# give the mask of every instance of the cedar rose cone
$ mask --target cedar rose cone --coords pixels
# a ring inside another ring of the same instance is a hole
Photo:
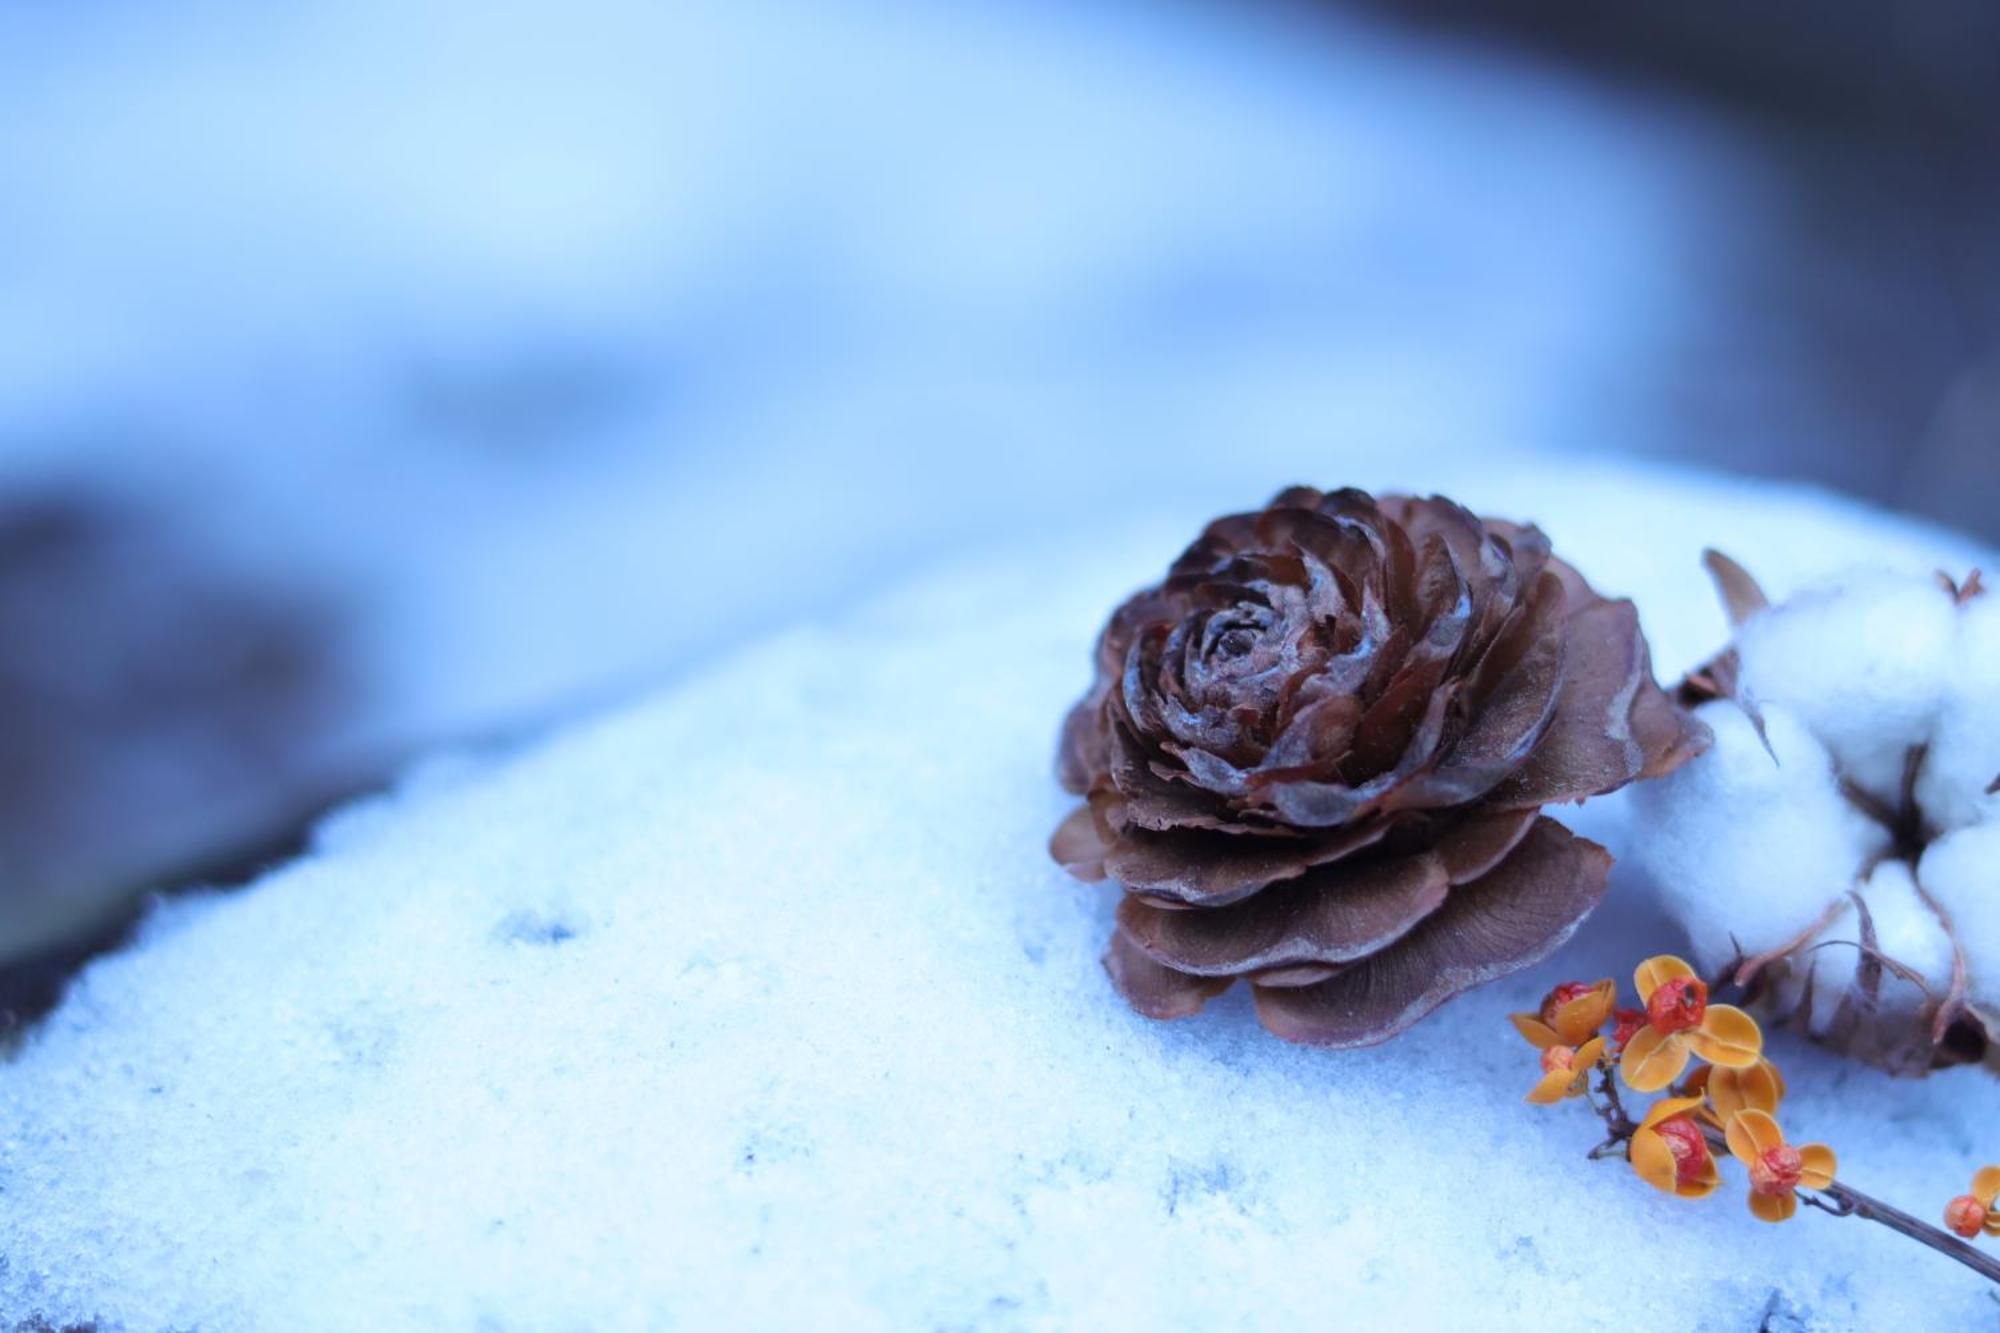
[[[1543,804],[1581,799],[1672,770],[1705,748],[1709,733],[1657,687],[1632,603],[1599,597],[1534,528],[1479,518],[1451,501],[1290,488],[1262,511],[1217,519],[1173,565],[1164,583],[1136,594],[1113,614],[1096,647],[1096,681],[1065,722],[1058,761],[1063,786],[1087,800],[1053,834],[1051,854],[1081,880],[1116,879],[1125,889],[1105,967],[1135,1010],[1160,1019],[1189,1015],[1240,977],[1250,983],[1262,1024],[1282,1038],[1324,1046],[1367,1045],[1393,1036],[1460,991],[1537,962],[1560,945],[1602,897],[1611,860],[1605,850],[1538,813]]]

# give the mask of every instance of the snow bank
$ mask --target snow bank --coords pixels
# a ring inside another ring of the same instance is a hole
[[[1048,771],[1055,723],[1082,683],[1099,617],[1179,549],[1194,510],[1261,502],[1248,492],[1187,498],[1158,517],[998,554],[720,660],[682,686],[496,766],[444,758],[326,824],[313,853],[239,895],[167,905],[133,949],[99,962],[0,1075],[0,1312],[127,1329],[1283,1327],[1326,1322],[1409,1328],[1949,1327],[1991,1315],[1978,1280],[1875,1229],[1810,1213],[1779,1229],[1753,1221],[1733,1189],[1698,1207],[1661,1198],[1616,1164],[1583,1161],[1595,1123],[1583,1111],[1525,1107],[1536,1064],[1503,1019],[1558,979],[1618,973],[1673,939],[1630,875],[1550,966],[1469,995],[1387,1048],[1331,1055],[1270,1040],[1235,996],[1199,1019],[1164,1026],[1132,1016],[1098,969],[1111,895],[1073,884],[1042,851],[1065,804]],[[1453,480],[1476,506],[1539,520],[1600,587],[1637,593],[1668,673],[1695,661],[1726,633],[1695,557],[1714,541],[1754,563],[1775,593],[1844,562],[1964,565],[1978,554],[1960,542],[1800,493],[1612,471],[1560,479],[1520,473]],[[2000,1088],[1981,1074],[1897,1082],[1779,1038],[1798,1133],[1837,1144],[1853,1181],[1928,1214],[1995,1153]],[[1618,846],[1617,801],[1586,807],[1580,825]]]

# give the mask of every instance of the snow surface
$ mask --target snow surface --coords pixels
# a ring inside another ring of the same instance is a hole
[[[644,702],[575,727],[504,763],[443,756],[324,825],[312,853],[241,893],[162,905],[135,947],[94,964],[0,1074],[0,1312],[121,1329],[1214,1328],[1342,1325],[1418,1329],[1947,1328],[1991,1320],[1992,1300],[1976,1277],[1877,1229],[1808,1212],[1779,1229],[1752,1220],[1737,1181],[1701,1206],[1659,1197],[1618,1164],[1584,1161],[1595,1123],[1584,1110],[1524,1105],[1537,1065],[1503,1018],[1560,979],[1617,974],[1677,938],[1624,869],[1605,907],[1549,965],[1461,998],[1391,1046],[1340,1054],[1289,1046],[1262,1033],[1239,995],[1174,1025],[1133,1016],[1098,969],[1113,894],[1073,883],[1043,851],[1066,802],[1050,774],[1055,724],[1087,679],[1089,643],[1114,600],[1160,571],[1206,513],[1266,498],[1219,489],[931,573],[897,592],[773,635]],[[1513,470],[1424,476],[1486,511],[1537,520],[1602,589],[1635,594],[1669,676],[1727,637],[1697,558],[1703,544],[1726,545],[1780,591],[1841,564],[1961,567],[1982,555],[1960,540],[1806,493],[1647,472]],[[1778,1035],[1793,1132],[1833,1143],[1852,1182],[1930,1215],[1999,1149],[2000,1087],[1979,1071],[1896,1081]],[[1578,827],[1623,849],[1622,804],[1585,806]]]

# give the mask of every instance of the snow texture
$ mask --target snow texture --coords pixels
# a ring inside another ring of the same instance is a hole
[[[1098,968],[1113,894],[1073,883],[1043,851],[1066,802],[1049,772],[1055,723],[1084,683],[1094,631],[1117,598],[1160,571],[1206,513],[1262,502],[1261,489],[1212,493],[935,571],[902,590],[775,634],[662,692],[501,762],[442,757],[325,824],[311,853],[244,892],[163,904],[133,948],[96,963],[0,1073],[0,1312],[121,1329],[1233,1328],[1341,1325],[1414,1329],[1952,1328],[1992,1318],[1981,1281],[1874,1228],[1809,1212],[1780,1229],[1750,1218],[1737,1181],[1701,1206],[1659,1197],[1618,1164],[1584,1161],[1596,1122],[1582,1109],[1525,1106],[1537,1064],[1504,1020],[1560,979],[1617,974],[1677,938],[1624,867],[1604,908],[1549,965],[1462,997],[1393,1045],[1338,1054],[1291,1046],[1264,1035],[1239,995],[1184,1023],[1133,1016]],[[1669,676],[1726,635],[1696,561],[1703,544],[1727,544],[1781,589],[1840,562],[1951,566],[1977,554],[1961,541],[1801,492],[1638,472],[1509,470],[1420,477],[1491,513],[1537,519],[1602,589],[1635,594]],[[1980,1072],[1897,1081],[1777,1035],[1794,1132],[1837,1144],[1850,1179],[1928,1215],[1996,1153],[2000,1087]],[[1621,797],[1565,814],[1621,852],[1627,844]]]
[[[1633,796],[1645,834],[1641,855],[1671,911],[1692,935],[1698,963],[1712,976],[1738,959],[1803,943],[1805,963],[1780,981],[1775,1009],[1788,1013],[1806,999],[1815,1032],[1832,1026],[1840,998],[1854,987],[1864,934],[1850,891],[1865,903],[1880,951],[1924,980],[1921,987],[1893,974],[1883,985],[1881,1012],[1913,1019],[1951,984],[1955,956],[1945,922],[1962,917],[1974,933],[1962,942],[1970,1001],[1985,1012],[2000,1013],[2000,942],[1990,928],[2000,917],[2000,861],[1978,854],[2000,805],[1987,790],[2000,772],[2000,615],[1990,592],[1959,600],[1936,574],[1963,580],[1971,571],[1962,567],[1930,572],[1849,571],[1789,596],[1783,587],[1766,588],[1777,602],[1747,619],[1736,638],[1743,706],[1721,700],[1700,709],[1718,735],[1711,753]],[[1883,823],[1864,814],[1840,787],[1850,781],[1889,810],[1903,806],[1911,753],[1924,756],[1913,792],[1925,836],[1950,833],[1912,865],[1899,849]],[[1747,709],[1763,718],[1768,750]],[[1822,929],[1811,929],[1828,912],[1839,914]],[[1932,892],[1943,916],[1922,898]]]

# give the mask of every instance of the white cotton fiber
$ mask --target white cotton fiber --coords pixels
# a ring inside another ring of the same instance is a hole
[[[1951,977],[1952,947],[1935,913],[1918,896],[1914,874],[1906,861],[1887,861],[1877,866],[1857,891],[1867,910],[1876,950],[1923,978],[1922,986],[1888,968],[1882,972],[1873,1002],[1876,1012],[1889,1022],[1919,1022],[1926,1003],[1944,995]],[[1831,924],[1817,934],[1786,971],[1777,1002],[1782,1009],[1804,1004],[1809,988],[1811,1030],[1817,1035],[1826,1034],[1839,1015],[1840,1002],[1854,987],[1865,935],[1859,909],[1850,903]]]
[[[1936,912],[1918,896],[1916,870],[1907,861],[1891,860],[1876,866],[1861,891],[1879,949],[1924,979],[1934,996],[1943,994],[1950,982],[1953,950]],[[1861,936],[1857,917],[1854,939]]]
[[[1942,828],[1960,828],[1979,821],[2000,818],[2000,793],[1988,791],[2000,777],[2000,592],[1990,592],[1972,599],[1960,612],[1958,639],[1951,656],[1945,700],[1919,789],[1919,797],[1928,816]]]
[[[1929,739],[1944,695],[1957,631],[1957,611],[1934,579],[1922,576],[1861,573],[1843,581],[1809,590],[1749,619],[1738,636],[1743,696],[1763,707],[1780,705],[1792,711],[1825,745],[1849,776],[1888,799],[1898,796],[1908,749]]]
[[[1917,872],[1923,886],[1951,917],[1971,965],[1973,993],[1988,997],[2000,996],[2000,822],[1989,822],[1952,831],[1933,843],[1924,853]]]
[[[1690,932],[1699,968],[1712,976],[1736,959],[1780,946],[1793,938],[1857,883],[1858,870],[1886,844],[1886,836],[1840,795],[1826,749],[1787,708],[1772,704],[1762,713],[1769,749],[1746,713],[1731,701],[1714,701],[1697,710],[1716,736],[1711,752],[1668,777],[1632,789],[1635,815],[1644,831],[1634,850],[1668,907]]]

